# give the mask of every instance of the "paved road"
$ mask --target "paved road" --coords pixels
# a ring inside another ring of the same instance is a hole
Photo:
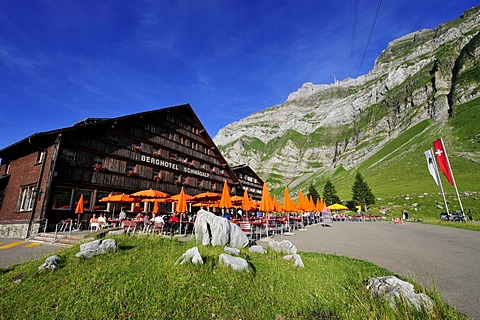
[[[39,258],[46,257],[53,254],[61,249],[60,247],[46,244],[41,244],[29,241],[25,241],[17,239],[12,239],[0,238],[0,267],[7,267],[27,261],[31,261]]]
[[[294,236],[277,235],[274,239],[278,241],[285,239],[289,240],[297,247],[299,251],[329,253],[370,261],[393,272],[411,279],[427,288],[432,288],[433,282],[444,300],[461,312],[473,319],[480,319],[480,232],[460,229],[413,223],[402,225],[397,225],[384,222],[335,222],[332,228],[315,225],[310,226],[307,231],[297,231]]]

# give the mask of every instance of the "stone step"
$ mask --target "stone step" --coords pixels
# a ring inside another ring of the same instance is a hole
[[[71,247],[83,239],[83,236],[61,235],[57,235],[57,239],[55,239],[55,234],[53,233],[43,233],[38,235],[28,240],[35,242],[42,243],[59,246],[64,247]]]
[[[72,244],[65,243],[59,242],[54,242],[56,243],[52,243],[52,245],[65,248],[70,248],[74,245]]]

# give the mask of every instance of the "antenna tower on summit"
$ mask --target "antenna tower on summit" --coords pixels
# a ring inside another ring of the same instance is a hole
[[[334,82],[334,84],[339,84],[340,82],[341,81],[337,80],[335,74],[333,74]]]

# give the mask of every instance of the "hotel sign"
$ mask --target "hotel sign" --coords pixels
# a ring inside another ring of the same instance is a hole
[[[172,169],[177,171],[181,171],[186,173],[201,176],[206,178],[210,178],[210,173],[196,169],[190,168],[181,164],[168,161],[144,155],[141,155],[140,161],[148,163],[158,165],[156,166]]]

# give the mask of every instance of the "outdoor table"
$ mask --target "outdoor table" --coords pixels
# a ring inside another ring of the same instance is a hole
[[[111,226],[116,227],[117,227],[118,223],[119,225],[120,220],[118,219],[108,219],[107,221]]]
[[[263,222],[262,220],[253,220],[249,223],[253,226],[254,230],[254,231],[258,231],[258,238],[261,238],[261,229]]]

